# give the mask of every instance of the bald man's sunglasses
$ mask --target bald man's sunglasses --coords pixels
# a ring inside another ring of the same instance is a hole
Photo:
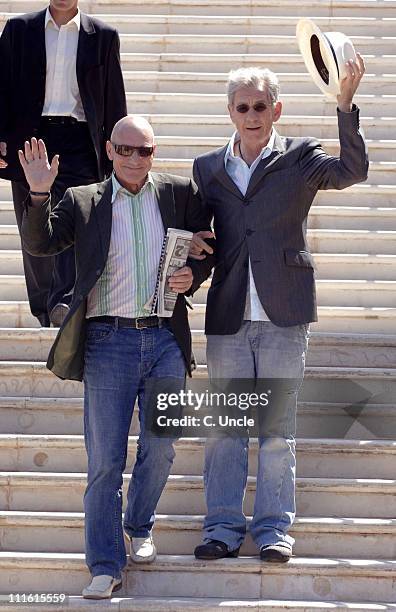
[[[133,155],[134,151],[137,151],[140,157],[147,157],[151,156],[154,150],[154,146],[148,147],[143,146],[137,147],[128,145],[118,144],[112,143],[114,149],[117,154],[123,156],[128,157]]]

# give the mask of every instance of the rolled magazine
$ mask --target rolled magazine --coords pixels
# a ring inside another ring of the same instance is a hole
[[[169,287],[168,279],[177,270],[184,266],[188,256],[193,233],[188,231],[172,228],[168,228],[167,233],[164,238],[159,265],[155,290],[152,300],[151,307],[151,314],[155,314],[160,317],[171,317],[174,309],[178,294]]]

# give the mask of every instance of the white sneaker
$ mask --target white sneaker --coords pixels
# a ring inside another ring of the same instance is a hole
[[[89,586],[83,589],[82,594],[83,598],[94,599],[102,599],[111,598],[112,592],[121,589],[122,585],[122,579],[116,579],[109,575],[100,575],[93,578]]]
[[[132,560],[136,563],[150,563],[154,561],[156,557],[157,553],[156,547],[155,546],[151,534],[149,537],[143,538],[134,537],[130,538],[130,556]]]

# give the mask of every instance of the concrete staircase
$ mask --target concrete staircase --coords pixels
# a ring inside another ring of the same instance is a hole
[[[8,182],[0,181],[0,593],[65,593],[71,596],[69,606],[73,610],[103,609],[160,612],[204,610],[245,611],[396,610],[396,437],[396,114],[394,82],[396,74],[396,0],[303,0],[296,5],[288,0],[150,0],[143,4],[130,0],[96,0],[80,3],[82,8],[119,28],[129,111],[144,114],[152,123],[158,138],[156,169],[189,175],[193,156],[225,143],[233,131],[226,113],[224,86],[227,71],[240,65],[266,65],[280,75],[285,111],[277,129],[284,135],[316,135],[331,154],[338,151],[335,105],[318,93],[305,70],[293,35],[298,17],[312,16],[322,29],[346,31],[366,58],[367,72],[357,97],[370,152],[369,181],[340,192],[322,192],[317,197],[310,216],[309,239],[317,267],[320,322],[313,324],[306,377],[299,401],[297,485],[298,516],[292,531],[296,539],[295,556],[287,566],[262,565],[248,536],[240,558],[209,563],[196,561],[191,554],[198,541],[205,508],[202,477],[203,439],[179,440],[172,474],[159,504],[155,535],[160,554],[155,564],[126,569],[123,590],[111,602],[87,602],[78,597],[89,576],[84,561],[82,498],[85,485],[86,460],[82,432],[82,384],[57,380],[43,365],[56,332],[52,329],[39,329],[27,306],[20,247]],[[207,283],[195,294],[191,323],[198,366],[196,376],[206,375],[203,326]],[[0,28],[8,15],[44,8],[45,4],[34,0],[0,0]],[[252,441],[246,513],[251,515],[257,445]],[[134,459],[137,428],[133,422],[125,481],[127,487]],[[2,598],[0,609],[8,612],[16,606]],[[43,608],[30,603],[20,609],[39,610]],[[66,610],[66,605],[51,605],[50,610]]]

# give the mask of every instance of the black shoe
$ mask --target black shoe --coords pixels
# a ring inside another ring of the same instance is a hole
[[[292,551],[289,547],[281,545],[282,544],[276,545],[272,545],[262,546],[260,550],[260,560],[275,563],[285,563],[289,561],[292,556]]]
[[[228,546],[224,542],[216,540],[210,540],[208,543],[200,545],[195,548],[194,553],[196,559],[211,560],[219,559],[224,558],[234,558],[238,557],[240,546],[232,551],[228,551]]]
[[[59,303],[52,309],[49,316],[51,322],[54,327],[60,327],[63,323],[70,309],[68,305],[61,303]]]
[[[50,320],[48,314],[44,313],[36,316],[39,322],[41,327],[50,327]]]

